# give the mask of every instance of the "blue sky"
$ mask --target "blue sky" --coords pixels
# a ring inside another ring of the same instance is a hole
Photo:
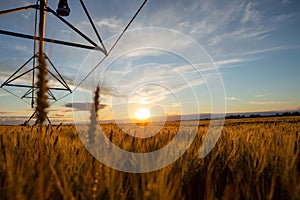
[[[149,0],[144,8],[130,28],[131,31],[138,28],[155,27],[174,30],[187,37],[191,38],[201,45],[215,63],[222,77],[226,93],[227,112],[275,111],[284,110],[300,110],[300,94],[298,88],[300,84],[300,37],[300,2],[291,0],[249,1],[201,1]],[[128,110],[145,106],[158,114],[191,114],[196,111],[210,112],[209,92],[205,87],[205,83],[192,75],[191,70],[182,59],[153,50],[149,51],[144,50],[123,56],[109,67],[101,81],[105,88],[100,100],[105,104],[109,105],[103,110],[103,118],[111,118],[111,108],[114,103],[119,119],[135,113]],[[142,2],[138,0],[114,0],[110,1],[86,1],[86,5],[108,49],[116,35],[120,33]],[[67,80],[73,89],[76,85],[76,76],[79,71],[79,78],[89,71],[89,67],[99,62],[101,55],[96,52],[50,44],[46,44],[46,52],[52,61]],[[33,47],[31,40],[14,38],[10,36],[0,35],[0,84],[4,81],[32,55]],[[12,120],[23,120],[33,112],[28,105],[1,89],[0,94],[0,123],[6,123]],[[91,80],[78,89],[72,100],[72,95],[54,104],[50,109],[52,118],[72,120],[72,109],[64,105],[74,102],[91,102],[90,88],[95,85],[95,80]],[[33,33],[34,10],[0,16],[0,29],[29,34]],[[168,40],[164,35],[156,32],[150,41],[132,32],[134,39],[130,40],[130,33],[116,50],[116,54],[131,43],[138,42],[146,46],[152,43],[156,43],[187,52],[193,52],[192,46],[181,39],[171,44],[164,44]],[[46,37],[84,43],[87,43],[49,13],[47,17]],[[172,76],[174,71],[182,73],[192,85],[198,99],[194,100],[187,89],[175,90],[175,95],[171,95],[160,85],[138,88],[142,81],[149,81],[146,77],[155,77],[157,82],[165,80],[168,87],[173,88],[181,82]],[[97,40],[80,6],[79,1],[70,1],[71,14],[66,19],[94,40]],[[0,4],[0,10],[36,3],[33,1],[26,1],[14,0]],[[6,88],[20,96],[23,91],[18,88]],[[55,10],[57,1],[50,0],[48,5]],[[213,73],[207,73],[207,80],[212,80]],[[20,82],[27,82],[31,77],[24,77]],[[198,108],[194,108],[197,102],[201,102]],[[126,106],[122,107],[122,100]],[[116,85],[118,81],[123,84]],[[156,73],[152,72],[157,67]],[[179,102],[183,107],[178,106]]]

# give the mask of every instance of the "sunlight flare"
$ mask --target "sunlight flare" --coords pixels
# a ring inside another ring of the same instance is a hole
[[[135,114],[136,119],[141,120],[145,120],[150,118],[151,116],[151,114],[149,110],[145,109],[140,109],[136,111]]]

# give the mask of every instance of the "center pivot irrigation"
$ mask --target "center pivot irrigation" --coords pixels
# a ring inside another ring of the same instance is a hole
[[[134,15],[123,30],[119,36],[109,49],[107,50],[99,33],[87,8],[82,0],[79,0],[81,6],[91,25],[96,36],[99,41],[100,45],[95,42],[78,29],[65,19],[63,17],[69,16],[71,11],[68,5],[68,0],[59,0],[56,11],[47,6],[47,0],[37,0],[36,4],[0,11],[0,15],[32,9],[36,9],[34,23],[34,34],[31,35],[20,33],[4,30],[0,30],[0,34],[33,40],[33,56],[29,59],[6,80],[2,83],[1,88],[11,94],[19,98],[28,104],[29,103],[23,99],[27,98],[31,99],[31,107],[34,108],[36,96],[35,95],[38,89],[35,78],[35,71],[39,69],[36,65],[37,60],[44,55],[46,61],[50,64],[55,73],[46,68],[46,72],[60,84],[60,87],[49,87],[47,91],[48,99],[53,101],[50,105],[66,97],[76,90],[103,62],[111,53],[137,16],[145,5],[148,0],[144,0]],[[44,42],[47,42],[61,45],[74,47],[84,49],[97,50],[102,52],[104,56],[79,83],[72,91],[53,63],[44,51]],[[53,39],[44,37],[45,32],[46,16],[47,11],[52,14],[88,42],[91,45],[88,45],[60,40]],[[14,93],[5,88],[9,86],[12,87],[17,87],[28,88],[24,95],[20,97]],[[27,84],[14,83],[16,80],[29,73],[33,74],[31,84]],[[52,92],[56,90],[65,91],[68,93],[58,99]],[[32,61],[32,68],[23,72],[21,70],[26,68],[24,67]],[[36,112],[35,111],[25,123],[28,123],[35,116]],[[39,51],[36,51],[37,41],[39,41]],[[39,22],[39,27],[38,24],[38,10],[40,15]],[[51,123],[47,116],[46,117],[49,123]]]

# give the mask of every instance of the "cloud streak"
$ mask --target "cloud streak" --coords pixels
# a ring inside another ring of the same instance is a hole
[[[258,98],[264,97],[267,97],[269,95],[265,93],[266,94],[258,94],[254,96]]]
[[[90,111],[92,110],[92,106],[94,106],[94,103],[86,102],[85,103],[81,102],[74,102],[72,103],[66,103],[64,106],[68,108],[72,108],[75,109],[79,111]],[[99,109],[104,109],[108,106],[105,104],[99,104]]]
[[[239,99],[235,97],[231,96],[233,97],[227,97],[226,100],[233,101],[239,101]]]
[[[256,105],[276,105],[287,104],[290,102],[286,101],[252,101],[248,102],[249,104]]]
[[[278,47],[271,47],[266,43],[262,44],[260,41],[270,37],[273,32],[281,28],[283,22],[287,21],[294,15],[293,13],[285,14],[271,14],[262,9],[262,3],[249,1],[251,2],[246,3],[242,1],[232,1],[221,6],[218,6],[220,2],[214,1],[192,1],[188,3],[176,3],[169,5],[167,10],[164,6],[155,10],[152,19],[143,19],[141,24],[145,24],[148,26],[154,26],[171,28],[176,29],[194,38],[202,44],[214,58],[220,59],[241,59],[242,56],[256,56],[256,54],[262,53],[275,50],[285,50],[279,43]],[[187,11],[191,11],[189,15],[178,15],[178,10],[183,8]],[[243,50],[240,49],[242,44]],[[198,12],[192,12],[196,10]],[[168,16],[167,18],[163,16]]]

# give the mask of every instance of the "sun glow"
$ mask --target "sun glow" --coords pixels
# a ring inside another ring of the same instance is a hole
[[[150,111],[146,109],[140,109],[136,111],[135,114],[136,119],[141,120],[146,120],[150,118],[151,116]]]

